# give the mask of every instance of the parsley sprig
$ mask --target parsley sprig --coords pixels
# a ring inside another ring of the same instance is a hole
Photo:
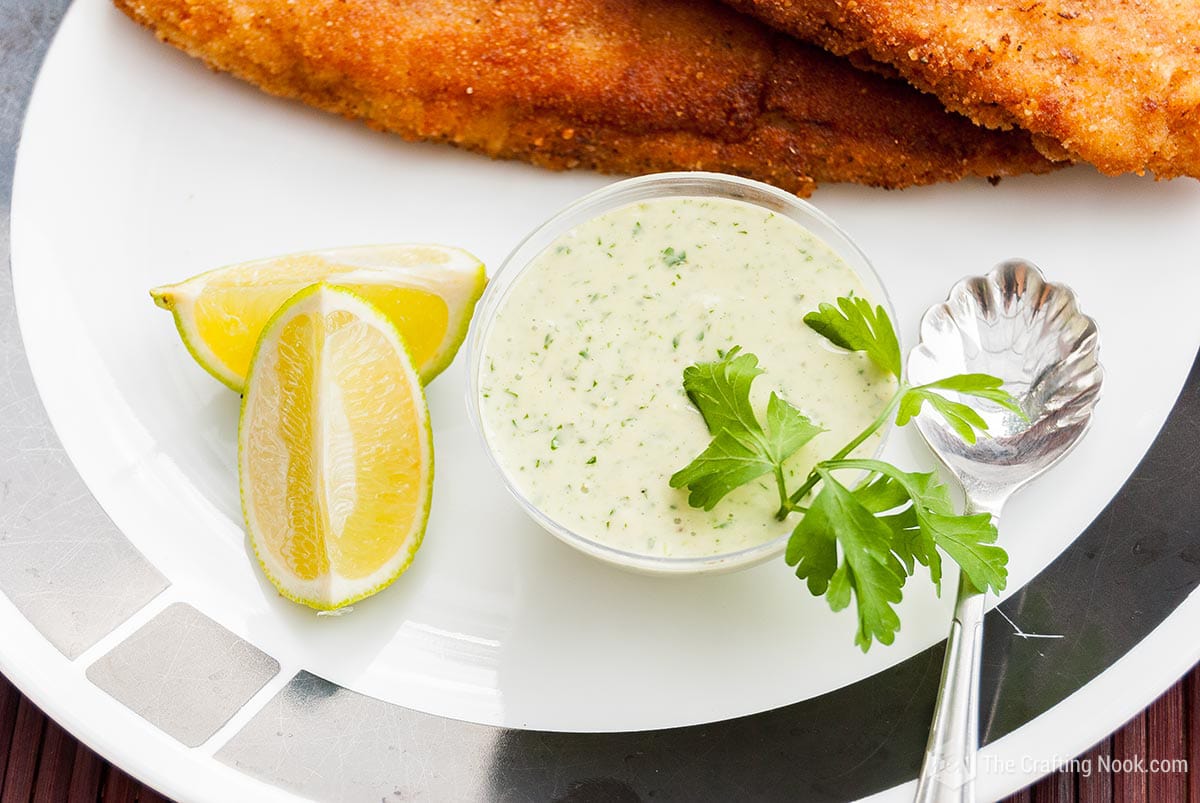
[[[803,513],[789,540],[785,559],[814,595],[825,596],[832,609],[839,612],[855,601],[858,624],[855,641],[865,652],[875,640],[890,645],[901,623],[894,607],[901,600],[903,586],[918,564],[925,567],[940,594],[943,553],[955,562],[976,589],[1002,591],[1007,580],[1007,553],[994,543],[998,533],[988,514],[956,514],[948,488],[932,473],[908,473],[884,461],[849,457],[855,449],[894,417],[898,427],[918,416],[926,404],[969,444],[988,431],[987,421],[973,408],[946,393],[981,398],[1023,417],[1021,408],[996,377],[977,373],[956,375],[931,383],[913,386],[903,382],[899,339],[885,310],[859,297],[844,297],[805,316],[805,324],[840,348],[865,353],[876,366],[897,380],[898,389],[877,418],[831,457],[817,463],[800,487],[789,493],[783,465],[802,447],[825,430],[773,392],[762,423],[749,403],[752,381],[763,373],[756,356],[735,347],[719,355],[718,361],[689,366],[684,373],[684,389],[704,419],[712,439],[703,452],[669,479],[672,487],[689,489],[689,505],[711,511],[730,491],[767,474],[773,475],[781,499],[777,519]],[[860,478],[851,487],[843,479],[847,477]]]

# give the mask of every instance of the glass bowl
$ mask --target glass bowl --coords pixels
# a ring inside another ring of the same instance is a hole
[[[729,571],[749,567],[784,553],[788,534],[739,550],[710,555],[671,557],[647,555],[619,549],[586,537],[551,518],[527,499],[496,456],[489,439],[481,408],[482,353],[497,314],[517,279],[539,254],[565,233],[585,222],[614,209],[650,199],[711,197],[733,199],[760,206],[800,223],[847,263],[860,279],[874,302],[883,305],[895,322],[895,315],[882,282],[864,254],[838,225],[814,206],[770,185],[729,175],[703,172],[659,173],[620,181],[587,195],[564,208],[522,240],[492,276],[476,310],[468,341],[468,380],[467,403],[469,415],[491,461],[513,497],[534,521],[565,543],[589,555],[628,570],[657,575],[688,575]]]

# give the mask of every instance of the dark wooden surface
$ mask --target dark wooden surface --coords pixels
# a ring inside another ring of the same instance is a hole
[[[1090,767],[1090,772],[1058,771],[1009,799],[1017,803],[1200,803],[1200,729],[1200,666],[1124,727],[1082,755],[1076,767]],[[103,801],[107,803],[165,803],[166,798],[100,758],[52,721],[0,675],[0,803],[43,803]],[[1184,759],[1190,771],[1147,771],[1150,767]],[[1129,766],[1128,771],[1101,772],[1096,768],[1104,756],[1115,766]]]

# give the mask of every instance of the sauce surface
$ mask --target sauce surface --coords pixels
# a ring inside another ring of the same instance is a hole
[[[643,555],[682,557],[727,553],[770,541],[794,528],[796,520],[774,521],[779,497],[770,474],[730,493],[710,513],[689,507],[686,489],[669,488],[669,477],[699,454],[711,440],[701,416],[683,392],[682,371],[693,363],[717,360],[719,351],[738,345],[757,356],[765,373],[754,381],[751,398],[761,421],[772,389],[826,429],[795,455],[786,466],[791,489],[799,486],[815,462],[834,453],[874,419],[894,390],[894,382],[863,355],[837,351],[802,322],[806,313],[845,294],[866,295],[862,282],[846,263],[799,223],[758,206],[734,200],[684,197],[650,200],[609,211],[565,233],[527,266],[504,298],[483,345],[480,403],[487,440],[517,489],[537,508],[566,528],[608,546]],[[855,454],[872,454],[883,435],[875,434]]]

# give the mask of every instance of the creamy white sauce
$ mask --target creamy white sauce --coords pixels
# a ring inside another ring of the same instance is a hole
[[[796,521],[777,522],[778,494],[770,474],[731,493],[709,513],[688,506],[686,490],[669,488],[669,477],[701,452],[711,440],[702,418],[683,392],[682,372],[690,364],[718,359],[718,351],[737,345],[758,356],[765,373],[754,382],[752,400],[761,418],[772,389],[826,429],[788,462],[789,488],[798,487],[815,462],[834,453],[875,418],[894,390],[894,383],[862,355],[837,352],[802,322],[804,314],[841,295],[867,295],[859,277],[833,252],[799,223],[754,205],[725,199],[667,198],[622,207],[581,224],[546,249],[517,278],[501,306],[483,347],[480,405],[488,442],[519,491],[543,513],[575,533],[619,549],[654,556],[709,556],[754,546],[786,533]],[[879,434],[865,442],[857,454],[874,452]]]

